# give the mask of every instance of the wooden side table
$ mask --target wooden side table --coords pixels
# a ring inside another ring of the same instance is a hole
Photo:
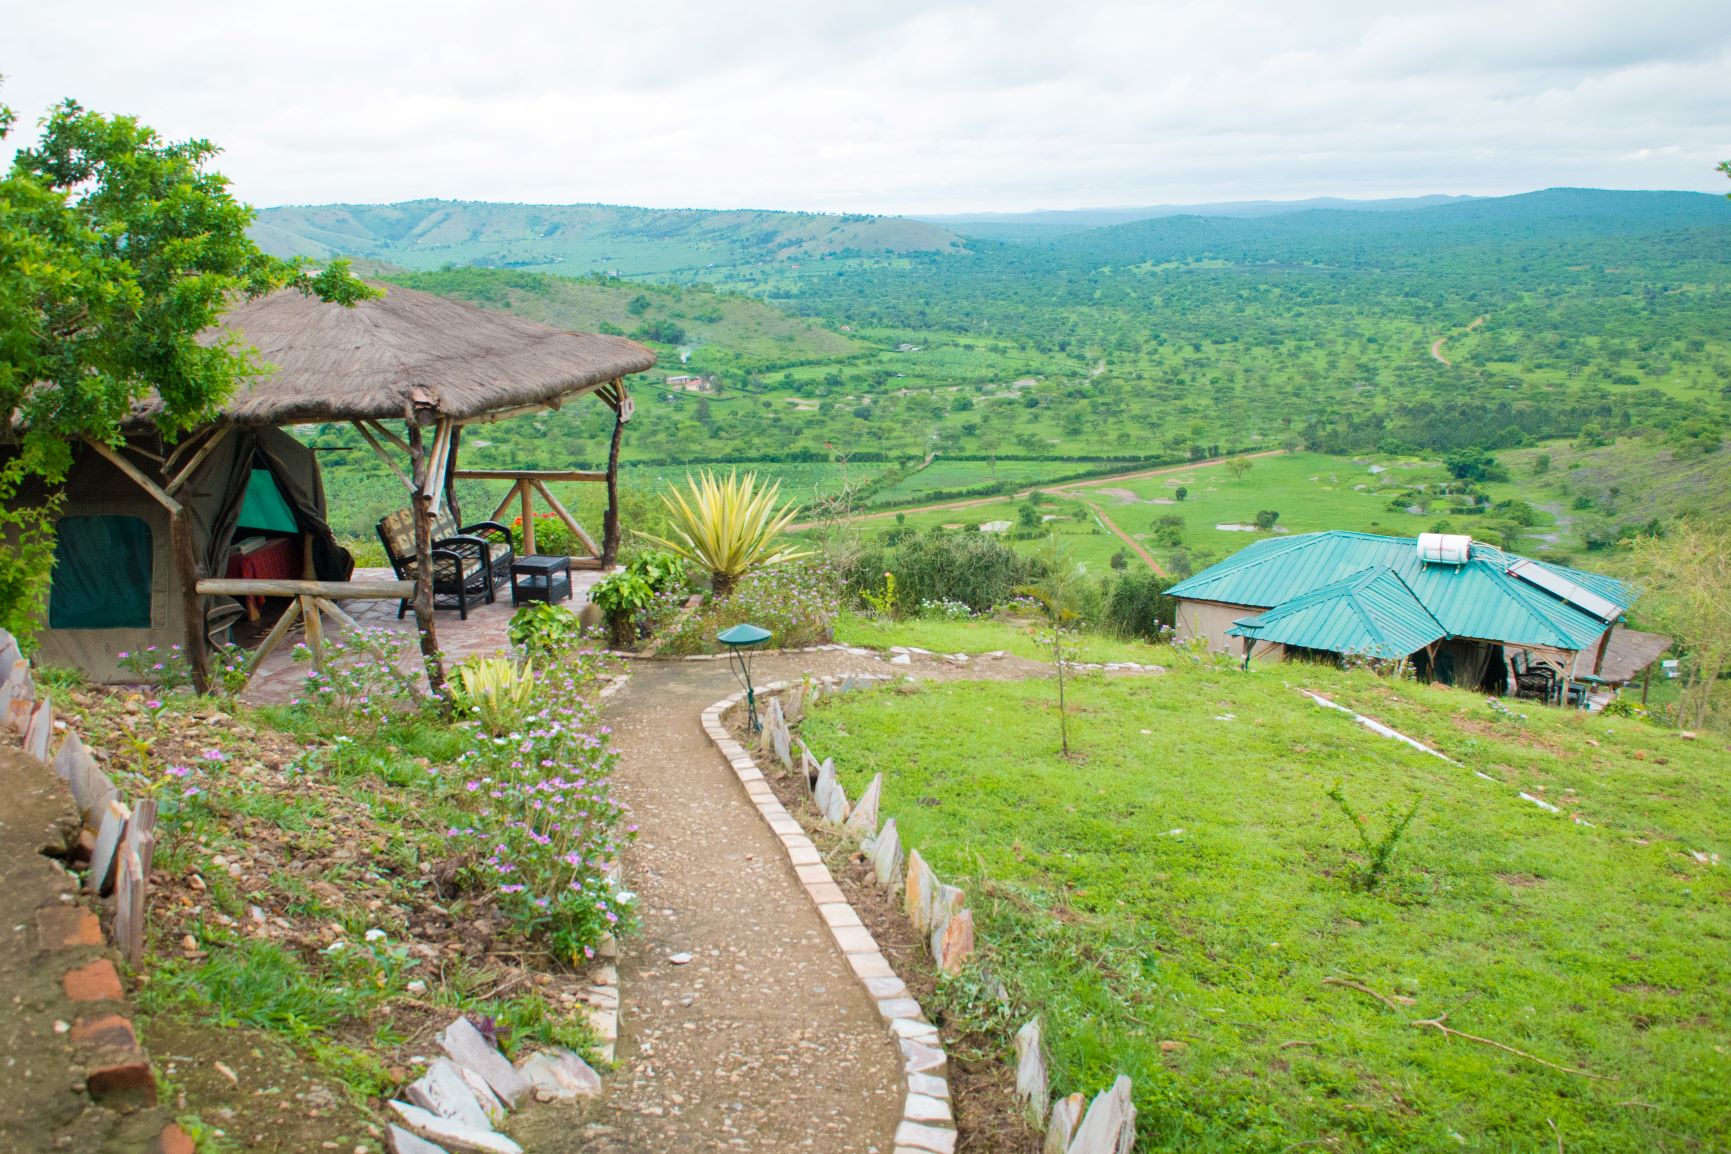
[[[511,566],[512,605],[516,607],[525,601],[539,601],[551,604],[572,597],[572,591],[568,556],[557,556],[532,554],[516,558]]]

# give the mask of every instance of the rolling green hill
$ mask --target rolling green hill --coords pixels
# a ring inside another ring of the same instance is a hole
[[[420,271],[455,266],[537,269],[575,275],[599,273],[632,277],[692,276],[713,267],[853,256],[960,251],[963,241],[949,230],[933,224],[904,218],[766,211],[666,210],[604,205],[536,205],[426,200],[383,205],[344,204],[269,208],[261,211],[251,233],[262,248],[276,255],[321,258],[337,255],[368,257]]]
[[[748,297],[703,288],[634,283],[600,277],[573,278],[514,270],[457,269],[388,275],[386,279],[404,286],[465,300],[478,305],[512,311],[534,321],[566,329],[624,334],[660,346],[672,346],[662,351],[663,362],[649,380],[682,371],[677,353],[723,353],[733,358],[779,362],[846,359],[868,350],[847,336]]]

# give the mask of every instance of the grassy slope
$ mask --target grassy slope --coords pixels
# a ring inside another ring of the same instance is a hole
[[[1528,449],[1499,452],[1496,459],[1509,468],[1513,481],[1489,487],[1496,497],[1519,496],[1554,514],[1557,524],[1549,531],[1560,548],[1577,551],[1585,546],[1580,533],[1597,520],[1623,526],[1640,526],[1655,516],[1665,520],[1690,513],[1721,522],[1731,519],[1731,484],[1726,481],[1731,462],[1723,450],[1707,454],[1679,455],[1672,447],[1637,438],[1624,438],[1611,445],[1579,449],[1567,442],[1552,442]],[[1534,461],[1543,453],[1552,459],[1549,472],[1534,476]],[[1590,500],[1586,510],[1573,507],[1580,496]]]
[[[834,758],[851,793],[883,771],[885,810],[942,875],[969,889],[991,970],[1048,1022],[1057,1091],[1098,1089],[1120,1068],[1135,1078],[1143,1142],[1166,1149],[1273,1150],[1304,1142],[1332,1149],[1555,1149],[1552,1119],[1569,1150],[1695,1149],[1722,1140],[1731,1119],[1721,1088],[1730,1072],[1731,913],[1723,867],[1698,864],[1686,850],[1727,855],[1722,742],[1688,742],[1637,723],[1536,709],[1524,724],[1497,718],[1477,697],[1290,664],[1244,673],[1179,663],[1157,679],[1082,679],[1074,695],[1081,761],[1058,760],[1049,684],[973,683],[851,696],[819,709],[804,728],[813,748]],[[1323,793],[1337,779],[1379,832],[1384,805],[1423,804],[1389,880],[1373,895],[1349,888],[1357,840]],[[1371,734],[1299,697],[1297,684],[1330,691],[1469,760],[1495,783]],[[1446,1012],[1450,1025],[1610,1079],[1588,1079],[1409,1025]],[[1335,974],[1414,1000],[1397,1012],[1354,991],[1321,985]],[[1549,797],[1594,825],[1580,825],[1517,798],[1516,786]]]
[[[851,612],[842,612],[835,625],[835,638],[838,643],[884,649],[894,646],[913,646],[947,654],[978,654],[1000,650],[1038,660],[1050,660],[1051,650],[1034,639],[1031,629],[996,620],[911,620],[892,623]],[[1116,639],[1086,633],[1079,638],[1075,659],[1090,663],[1123,662],[1154,664],[1170,660],[1170,651],[1138,641]]]
[[[766,359],[849,358],[865,348],[845,336],[747,297],[697,290],[528,274],[454,270],[397,277],[406,286],[455,297],[478,305],[504,309],[555,327],[593,333],[608,324],[629,333],[649,321],[671,321],[685,330],[690,347],[720,346],[739,356]],[[652,382],[683,371],[676,356],[668,358],[643,380]],[[628,306],[639,297],[649,305],[639,313],[633,313]]]

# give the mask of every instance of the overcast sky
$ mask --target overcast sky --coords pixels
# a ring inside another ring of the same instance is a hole
[[[0,98],[20,113],[22,138],[52,102],[71,96],[100,111],[132,113],[171,137],[205,136],[225,148],[219,166],[255,205],[444,198],[901,212],[939,212],[1432,193],[1498,194],[1559,185],[1730,190],[1712,166],[1731,155],[1731,6],[1727,0],[1497,0],[1488,3],[1293,0],[1130,3],[906,0],[708,0],[495,0],[491,3],[209,3],[202,0],[0,0]]]

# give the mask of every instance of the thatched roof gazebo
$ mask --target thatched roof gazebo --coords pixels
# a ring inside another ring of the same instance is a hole
[[[404,287],[384,286],[384,295],[344,308],[286,289],[238,304],[200,338],[208,343],[230,340],[255,349],[270,370],[241,385],[213,421],[169,445],[156,434],[147,404],[120,449],[89,441],[80,453],[101,475],[89,489],[118,500],[113,486],[129,481],[155,501],[154,518],[166,520],[172,565],[144,566],[145,580],[168,604],[151,603],[147,629],[133,637],[109,628],[76,640],[83,649],[118,648],[181,633],[200,690],[209,684],[206,619],[212,597],[273,596],[297,599],[263,647],[279,642],[295,615],[303,621],[309,645],[318,650],[321,612],[344,620],[337,598],[412,598],[432,685],[441,686],[433,612],[431,533],[434,521],[453,506],[457,476],[513,482],[495,517],[515,499],[523,506],[523,552],[534,553],[532,495],[539,493],[590,552],[577,566],[607,567],[619,544],[617,469],[622,430],[635,410],[623,378],[654,366],[654,353],[623,337],[569,332]],[[414,521],[415,581],[348,582],[353,565],[325,525],[322,486],[312,454],[275,431],[279,425],[350,422],[403,483]],[[590,393],[615,413],[606,472],[499,470],[459,472],[457,460],[464,427],[549,408]],[[305,580],[228,579],[220,568],[230,549],[249,466],[266,468],[276,480],[306,547]],[[551,480],[605,483],[608,497],[602,543],[597,545],[546,487]]]

